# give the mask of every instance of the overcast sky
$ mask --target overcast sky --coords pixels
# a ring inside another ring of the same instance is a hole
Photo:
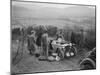
[[[18,16],[24,17],[22,16],[26,17],[41,18],[54,18],[65,17],[69,16],[70,17],[76,17],[79,16],[77,17],[86,16],[91,16],[91,17],[95,15],[95,7],[91,6],[86,6],[72,5],[55,4],[42,3],[28,2],[24,2],[12,1],[12,15],[16,16],[20,17]]]

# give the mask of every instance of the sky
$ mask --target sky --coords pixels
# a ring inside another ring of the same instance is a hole
[[[86,6],[72,5],[54,4],[42,3],[28,2],[24,2],[12,1],[12,15],[18,17],[25,17],[40,18],[45,19],[49,18],[53,19],[54,18],[59,18],[74,17],[78,17],[89,16],[93,17],[91,16],[95,16],[95,7],[91,6]]]
[[[45,3],[40,3],[28,2],[26,1],[28,0],[23,0],[27,2],[13,1],[12,4],[13,5],[14,5],[26,6],[27,5],[29,7],[35,6],[46,7],[50,7],[63,8],[74,6],[77,6],[75,5],[71,5],[67,4],[69,5],[65,4],[67,5],[63,4],[57,4]],[[93,7],[89,6],[86,6],[89,8],[95,8],[92,6]]]
[[[28,2],[22,2],[14,1],[13,0],[12,5],[21,6],[29,8],[36,6],[39,7],[48,7],[61,8],[66,8],[72,6],[76,6],[74,5],[67,5],[57,4],[53,4],[41,3]]]

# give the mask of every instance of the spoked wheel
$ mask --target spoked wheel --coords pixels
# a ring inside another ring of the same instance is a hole
[[[76,47],[73,46],[71,47],[71,53],[74,53],[70,55],[75,56],[77,55],[77,50]],[[74,54],[74,55],[73,55]]]
[[[95,69],[96,66],[94,61],[92,59],[88,58],[84,59],[80,64],[81,71],[82,70],[84,70]]]
[[[58,48],[57,51],[57,53],[61,60],[62,59],[64,58],[64,51],[62,49]]]
[[[77,55],[77,51],[76,47],[72,46],[73,47],[67,46],[65,48],[65,57],[72,57]]]

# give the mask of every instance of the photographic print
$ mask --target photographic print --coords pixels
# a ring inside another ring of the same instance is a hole
[[[42,2],[30,1],[22,1],[12,0],[11,3],[11,74],[29,74],[38,73],[51,72],[70,71],[89,70],[97,69],[96,68],[96,6],[94,5],[85,5],[77,4],[57,3]]]

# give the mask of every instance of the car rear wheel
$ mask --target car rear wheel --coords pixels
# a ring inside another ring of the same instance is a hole
[[[77,51],[76,47],[71,46],[73,47],[68,46],[66,47],[65,48],[65,57],[69,57],[76,56],[77,55]]]

